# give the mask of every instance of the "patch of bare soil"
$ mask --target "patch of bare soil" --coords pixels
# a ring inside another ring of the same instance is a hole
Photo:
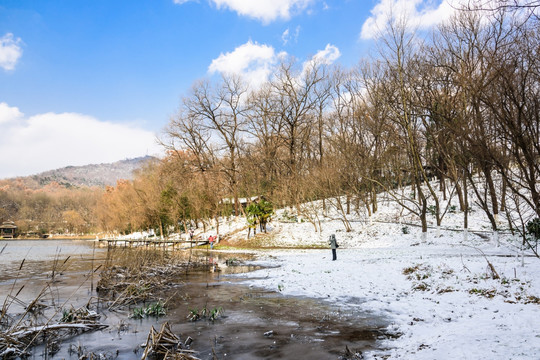
[[[286,248],[295,249],[322,249],[327,247],[311,246],[307,247],[305,246],[299,245],[292,247],[288,247],[278,246],[274,245],[273,236],[274,235],[266,233],[260,232],[253,236],[248,239],[243,236],[241,237],[229,236],[220,241],[220,242],[216,249],[226,248],[256,250],[265,249],[269,250],[276,249],[282,249]]]

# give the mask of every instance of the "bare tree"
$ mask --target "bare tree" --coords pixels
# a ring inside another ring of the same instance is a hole
[[[424,189],[425,186],[431,194],[436,194],[429,181],[422,151],[424,138],[421,133],[422,127],[421,112],[415,101],[415,88],[421,75],[416,53],[420,40],[408,29],[406,19],[402,18],[391,19],[388,25],[386,34],[381,39],[381,58],[385,67],[385,78],[379,85],[386,102],[389,104],[390,118],[395,124],[399,131],[399,137],[406,150],[408,163],[407,170],[408,180],[412,187],[414,196],[399,196],[393,191],[394,199],[399,202],[401,206],[419,217],[422,227],[422,239],[425,240],[427,236],[427,215],[428,199]],[[434,196],[435,201],[439,200]],[[386,189],[390,189],[387,184]]]
[[[493,152],[493,160],[504,179],[513,192],[522,198],[536,214],[540,218],[540,189],[537,182],[540,177],[540,88],[540,68],[537,61],[538,53],[539,32],[537,27],[533,28],[529,26],[517,29],[515,35],[509,40],[509,44],[503,56],[493,57],[490,65],[494,70],[495,74],[492,85],[486,92],[484,101],[493,117],[501,146],[503,151]]]
[[[320,64],[313,62],[303,69],[295,69],[293,61],[282,63],[275,78],[271,83],[276,108],[274,109],[279,117],[280,130],[278,134],[287,151],[285,167],[285,176],[283,180],[284,192],[289,203],[299,209],[300,200],[299,191],[300,177],[304,172],[307,163],[305,162],[314,125],[316,126],[317,110],[321,100],[320,94],[315,91],[318,84],[324,80],[325,76],[324,68]]]
[[[185,99],[183,104],[187,115],[202,131],[206,131],[215,145],[215,152],[220,163],[220,167],[228,179],[228,184],[234,200],[235,214],[238,215],[240,211],[238,197],[238,163],[241,134],[244,129],[245,121],[245,106],[247,99],[247,88],[238,76],[225,76],[217,87],[213,87],[207,82],[201,82],[194,87],[191,96]]]
[[[244,162],[243,178],[252,179],[258,179],[260,186],[256,191],[260,191],[271,198],[273,198],[278,187],[278,183],[283,173],[283,168],[286,161],[284,154],[284,150],[285,144],[281,135],[283,130],[283,120],[277,108],[278,104],[278,100],[274,93],[270,84],[264,84],[261,88],[251,94],[249,101],[248,112],[246,113],[247,123],[247,131],[250,136],[250,143],[247,147],[247,158]],[[253,183],[248,180],[246,186]]]

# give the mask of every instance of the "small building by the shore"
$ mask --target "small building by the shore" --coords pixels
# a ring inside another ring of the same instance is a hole
[[[246,198],[238,198],[238,201],[239,205],[242,209],[242,213],[250,203],[255,202],[261,199],[263,197],[259,196],[252,196],[254,197]],[[220,203],[226,206],[230,206],[234,214],[234,211],[235,202],[234,198],[223,198]]]
[[[0,225],[0,238],[7,239],[12,239],[16,237],[17,235],[17,227],[14,222],[10,221],[6,221]]]

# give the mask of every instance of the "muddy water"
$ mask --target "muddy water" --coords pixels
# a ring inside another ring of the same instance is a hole
[[[102,312],[101,322],[110,325],[107,329],[80,335],[64,341],[55,355],[51,356],[43,345],[32,349],[32,359],[78,359],[76,348],[103,354],[119,359],[138,359],[143,351],[140,345],[145,341],[151,326],[158,328],[166,321],[170,323],[173,331],[184,340],[189,336],[193,339],[192,348],[198,352],[197,356],[202,359],[213,359],[213,353],[220,359],[337,359],[347,346],[352,350],[366,350],[377,346],[376,340],[382,333],[381,329],[387,326],[385,319],[373,318],[358,310],[344,310],[314,299],[285,297],[278,293],[247,287],[227,274],[255,270],[250,266],[225,266],[226,257],[241,259],[240,255],[214,255],[212,260],[219,263],[221,271],[210,273],[191,273],[177,280],[162,297],[169,300],[166,316],[158,319],[150,318],[140,320],[130,319],[127,312]],[[105,258],[106,250],[93,247],[93,242],[51,241],[35,243],[23,241],[19,244],[11,241],[0,256],[0,300],[4,300],[6,294],[14,294],[24,285],[23,289],[17,297],[26,302],[31,301],[51,279],[54,273],[55,281],[48,287],[44,302],[57,308],[78,307],[86,303],[91,296],[96,296],[95,289],[96,278],[92,279],[91,273]],[[203,319],[192,323],[186,318],[191,309],[211,309],[221,307],[225,312],[214,322]],[[249,263],[249,258],[244,258],[244,263]],[[5,246],[0,241],[0,250]],[[208,256],[205,251],[200,256]],[[22,259],[26,259],[21,269]]]
[[[174,328],[177,332],[195,339],[192,347],[200,351],[199,356],[204,359],[211,359],[212,350],[219,358],[248,359],[337,359],[347,346],[352,349],[369,349],[376,345],[375,341],[380,333],[379,329],[387,325],[382,319],[365,318],[361,313],[352,310],[344,311],[312,299],[284,297],[278,293],[251,288],[239,285],[229,278],[222,276],[218,280],[214,275],[209,279],[202,274],[199,279],[192,282],[188,293],[190,299],[178,302],[169,314]],[[212,308],[222,306],[225,310],[224,315],[215,322],[203,321],[192,323],[185,321],[185,316],[193,306]]]

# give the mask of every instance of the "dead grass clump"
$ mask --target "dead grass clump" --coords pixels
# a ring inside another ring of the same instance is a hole
[[[42,288],[36,297],[28,303],[18,298],[26,284],[21,285],[19,290],[15,291],[16,280],[9,293],[4,299],[0,313],[0,359],[8,359],[23,358],[30,355],[29,349],[39,344],[44,344],[48,355],[54,355],[60,348],[61,342],[67,338],[84,332],[103,329],[108,326],[97,322],[99,318],[96,312],[89,310],[90,300],[86,307],[78,309],[71,308],[62,310],[71,296],[60,306],[55,305],[54,300],[50,306],[45,301],[46,295],[51,293],[53,284],[57,282],[57,278],[67,269],[69,257],[61,263],[58,256],[54,262],[50,278]],[[24,259],[19,267],[19,273],[25,264]],[[81,284],[85,283],[87,277]]]
[[[101,298],[109,301],[108,308],[112,310],[150,300],[155,297],[157,292],[170,288],[172,284],[177,283],[179,278],[190,270],[200,270],[207,271],[211,268],[209,262],[194,261],[188,252],[172,252],[154,249],[136,248],[130,249],[110,249],[101,277],[96,288]]]
[[[402,275],[409,275],[414,273],[419,270],[419,269],[421,265],[420,264],[416,264],[416,265],[408,267],[403,269],[402,273],[404,274]]]
[[[29,317],[27,311],[21,317],[9,327],[3,328],[0,332],[0,359],[4,359],[21,358],[29,355],[28,349],[41,343],[47,343],[47,347],[49,354],[53,354],[58,351],[61,340],[84,332],[104,329],[108,326],[98,323],[99,316],[93,311],[83,308],[75,310],[73,308],[69,310],[64,310],[62,318],[58,321],[53,321],[53,318],[45,319],[37,318],[33,316]]]
[[[64,309],[62,312],[62,317],[60,322],[65,323],[95,323],[100,317],[96,311],[90,310],[85,306],[78,309],[76,309],[72,306],[68,309]]]
[[[76,345],[75,344],[71,344],[68,350],[70,356],[76,354],[78,360],[113,360],[118,358],[118,352],[114,354],[108,352],[104,353],[96,353],[87,351],[85,347],[80,344]]]
[[[194,356],[196,352],[188,348],[192,338],[187,338],[184,344],[183,344],[178,336],[173,333],[168,322],[164,322],[159,332],[152,325],[145,346],[145,350],[141,358],[141,360],[156,358],[167,360],[200,360]]]
[[[418,281],[425,280],[431,277],[433,272],[433,268],[429,265],[423,264],[416,264],[416,265],[403,269],[402,273],[407,276],[408,281],[409,280],[416,280]]]
[[[441,294],[448,293],[456,291],[454,288],[450,287],[442,287],[437,289],[437,294]]]
[[[469,294],[472,294],[482,296],[490,299],[497,295],[497,290],[495,289],[485,289],[473,288],[469,290]]]
[[[423,282],[416,284],[413,288],[413,290],[420,291],[427,291],[431,290],[431,288],[427,283]]]

